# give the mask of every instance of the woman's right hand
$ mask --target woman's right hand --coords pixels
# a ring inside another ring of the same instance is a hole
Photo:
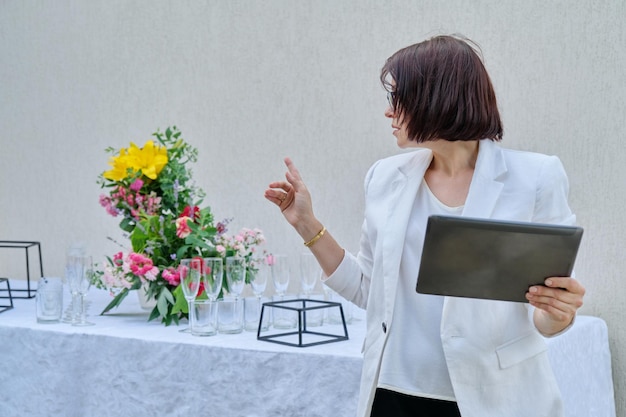
[[[271,182],[264,194],[265,198],[279,207],[286,220],[294,227],[305,243],[315,256],[325,274],[330,277],[344,258],[344,251],[313,214],[311,196],[298,171],[289,157],[284,159],[287,168],[286,181]]]
[[[311,197],[309,192],[301,177],[299,172],[290,158],[285,158],[284,162],[287,166],[286,181],[279,181],[270,183],[268,188],[264,194],[265,198],[279,207],[286,220],[302,235],[302,232],[306,233],[305,229],[317,227],[318,222],[313,213]],[[306,239],[306,235],[302,236]]]

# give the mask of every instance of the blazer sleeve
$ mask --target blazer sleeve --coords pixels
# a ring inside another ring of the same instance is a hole
[[[345,298],[364,310],[367,306],[373,265],[373,250],[368,229],[367,219],[365,219],[362,225],[361,232],[360,247],[359,252],[356,256],[346,251],[343,260],[333,274],[328,277],[322,277],[324,283]],[[370,168],[365,178],[364,185],[364,190],[366,197],[366,205],[369,185],[372,179],[376,167],[380,161]]]
[[[572,212],[568,204],[569,186],[569,182],[563,166],[559,158],[555,156],[548,156],[539,171],[536,201],[533,222],[569,225],[574,225],[576,221],[576,217]],[[565,328],[556,334],[543,336],[549,338],[563,334],[571,328],[575,321],[575,316],[571,323]],[[535,307],[528,305],[528,319],[534,323],[533,318]]]
[[[545,158],[542,165],[538,171],[538,181],[535,207],[533,217],[533,222],[554,224],[573,225],[576,221],[576,217],[572,212],[568,204],[569,182],[563,166],[559,158],[555,156],[550,156]]]

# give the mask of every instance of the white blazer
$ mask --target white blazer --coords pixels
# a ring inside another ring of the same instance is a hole
[[[560,393],[548,360],[546,343],[532,323],[532,310],[528,304],[496,301],[445,297],[440,333],[445,357],[458,406],[463,417],[562,417]],[[415,152],[405,153],[378,161],[370,168],[365,181],[366,206],[359,253],[356,257],[348,252],[339,267],[325,282],[347,299],[367,310],[367,327],[358,411],[358,417],[369,417],[389,329],[393,324],[394,304],[402,249],[416,193],[432,157],[431,150],[421,148]],[[561,163],[557,157],[506,149],[489,140],[481,140],[475,169],[462,216],[548,223],[573,224],[576,220],[567,203],[568,181]],[[411,317],[396,317],[395,320],[411,320]]]

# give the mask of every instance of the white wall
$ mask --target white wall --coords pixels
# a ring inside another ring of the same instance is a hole
[[[623,321],[626,304],[626,259],[623,254],[626,225],[620,213],[626,201],[625,168],[626,26],[626,4],[623,0],[556,2],[533,0],[518,2],[449,0],[401,1],[195,1],[72,1],[0,0],[0,239],[42,241],[46,275],[61,275],[65,250],[71,242],[83,239],[96,257],[111,253],[115,248],[105,237],[121,238],[115,221],[98,204],[97,175],[107,168],[104,148],[125,146],[131,139],[141,144],[157,129],[176,124],[201,153],[194,173],[218,219],[234,216],[231,230],[247,225],[265,230],[271,250],[295,254],[303,248],[299,239],[262,195],[267,183],[283,177],[282,156],[292,156],[314,195],[318,215],[348,250],[356,251],[363,208],[362,180],[366,170],[374,160],[397,152],[389,121],[382,116],[387,102],[377,77],[384,60],[397,49],[438,33],[461,32],[481,45],[499,97],[505,125],[504,145],[560,155],[571,178],[571,204],[586,230],[576,274],[589,289],[583,313],[601,316],[609,324],[618,416],[626,417],[626,328]],[[0,275],[18,275],[22,260],[1,250]]]

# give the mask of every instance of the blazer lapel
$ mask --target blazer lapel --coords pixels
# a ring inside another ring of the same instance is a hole
[[[500,148],[492,141],[487,139],[479,141],[479,152],[472,180],[462,215],[468,217],[486,218],[490,217],[494,209],[503,187],[503,183],[497,179],[506,171],[506,165]]]
[[[388,201],[387,217],[384,237],[382,262],[385,286],[385,319],[389,324],[392,317],[393,307],[395,300],[399,267],[409,220],[416,196],[417,191],[422,181],[424,174],[430,163],[433,153],[427,149],[419,149],[415,154],[406,164],[399,166],[396,176],[391,182],[391,195]]]

